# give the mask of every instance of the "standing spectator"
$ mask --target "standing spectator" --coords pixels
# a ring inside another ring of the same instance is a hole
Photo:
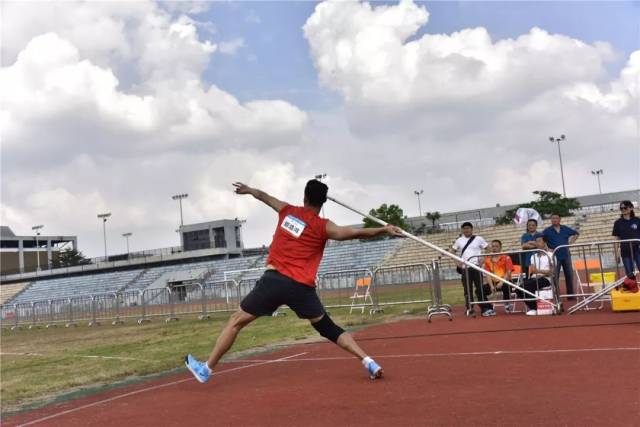
[[[454,253],[460,253],[460,257],[466,261],[473,263],[480,266],[482,250],[488,247],[488,244],[482,237],[473,235],[473,225],[469,222],[462,223],[462,235],[454,243],[452,247]],[[471,297],[469,294],[474,286],[476,295],[478,301],[487,301],[482,289],[482,273],[472,268],[464,268],[462,263],[457,263],[458,271],[461,275],[461,278],[464,289],[465,300],[469,311],[474,311],[470,303]],[[491,304],[487,303],[480,303],[481,313],[483,317],[495,316],[496,314]]]
[[[484,269],[497,275],[506,280],[511,281],[513,266],[511,258],[505,254],[496,255],[486,256],[484,262]],[[510,299],[511,287],[491,277],[488,277],[490,285],[496,290],[501,286],[503,300],[507,301]],[[502,244],[500,240],[493,240],[491,243],[491,254],[500,253],[502,250]],[[511,307],[508,302],[505,302],[504,306],[507,313],[511,311]]]
[[[579,233],[575,230],[567,226],[560,224],[561,220],[559,214],[552,214],[551,219],[551,225],[543,231],[543,235],[548,245],[551,250],[563,245],[573,244],[577,240]],[[566,291],[568,295],[574,295],[573,278],[573,272],[571,254],[567,248],[562,248],[555,252],[555,272],[554,277],[557,283],[559,283],[560,269],[563,269],[566,287]],[[575,296],[570,296],[567,300],[575,300]]]
[[[620,203],[621,217],[616,220],[613,227],[612,235],[620,240],[640,239],[640,218],[636,217],[633,208],[633,202],[626,200]],[[620,244],[620,253],[627,278],[624,283],[625,287],[637,291],[638,287],[634,271],[634,261],[640,271],[640,244],[633,242]]]
[[[537,229],[538,223],[536,219],[529,219],[526,224],[527,232],[521,236],[521,246],[522,250],[532,250],[537,248],[537,244],[536,242],[537,238],[542,237],[542,233],[538,232]],[[521,266],[521,270],[527,279],[528,277],[528,269],[531,253],[527,254],[519,254],[519,259]]]
[[[524,281],[523,288],[528,291],[534,293],[538,290],[551,286],[550,278],[552,273],[552,267],[551,263],[552,257],[552,253],[548,251],[546,238],[542,236],[536,239],[537,248],[545,252],[537,252],[530,256],[529,271],[529,278]],[[537,300],[533,300],[528,294],[526,298],[531,300],[525,301],[528,309],[525,315],[537,315]],[[517,290],[518,294],[524,298],[525,296],[524,292]]]

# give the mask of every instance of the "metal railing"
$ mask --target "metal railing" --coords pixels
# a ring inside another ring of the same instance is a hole
[[[444,315],[448,316],[449,320],[453,320],[452,310],[450,305],[443,302],[440,275],[440,264],[439,260],[433,260],[431,264],[432,280],[432,288],[433,302],[427,308],[427,319],[430,324],[431,322],[431,318],[438,315]]]
[[[388,266],[376,268],[373,272],[373,298],[376,308],[387,305],[424,303],[427,304],[433,302],[433,287],[431,286],[432,280],[430,269],[427,264],[421,263],[414,263],[395,266]]]
[[[368,307],[371,313],[375,310],[375,305],[371,293],[373,278],[373,274],[371,270],[367,269],[356,269],[352,270],[342,270],[324,273],[318,277],[316,281],[318,294],[323,304],[326,308],[348,307],[356,307],[363,310]],[[368,282],[368,285],[363,283]]]
[[[2,306],[0,323],[2,327],[51,327],[59,325],[73,326],[83,322],[92,326],[107,322],[118,324],[128,320],[134,320],[142,324],[154,318],[163,318],[167,321],[174,320],[183,315],[196,315],[203,320],[213,313],[234,311],[239,307],[240,301],[254,288],[257,278],[239,280],[224,280],[215,282],[195,283],[159,288],[97,294],[26,302]],[[322,274],[317,279],[317,291],[321,300],[328,309],[339,307],[355,308],[372,313],[380,311],[386,306],[401,304],[424,304],[429,318],[435,313],[450,315],[450,307],[443,303],[440,285],[441,274],[437,260],[430,265],[421,263],[365,269],[335,271]],[[571,295],[559,293],[559,280],[552,280],[555,297],[554,304],[558,307],[559,299],[575,295],[579,301],[570,311],[589,309],[594,304],[609,300],[609,291],[620,284],[624,274],[619,258],[621,244],[640,244],[640,240],[634,240],[598,242],[569,245],[555,249],[566,248],[576,260],[582,262],[574,270],[580,292]],[[509,285],[512,289],[521,291],[516,299],[492,299],[490,303],[507,303],[546,300],[526,291],[521,280],[512,280]],[[542,251],[531,250],[494,254],[487,254],[483,256],[507,254],[520,259]],[[482,304],[484,298],[475,299],[471,297],[469,304]],[[467,289],[468,295],[472,295],[471,289]]]
[[[627,273],[623,265],[621,253],[623,249],[628,249],[632,259],[635,254],[635,246],[640,245],[640,239],[631,239],[627,240],[615,240],[600,242],[577,243],[559,246],[554,249],[553,254],[556,265],[555,276],[558,283],[560,283],[560,276],[558,255],[559,251],[566,251],[567,255],[563,255],[564,259],[568,258],[571,268],[571,279],[573,283],[574,292],[566,292],[559,295],[564,299],[574,298],[579,301],[569,310],[569,314],[582,310],[602,309],[605,302],[610,301],[609,291],[621,284]],[[632,263],[631,268],[633,273],[635,273]],[[564,282],[566,291],[566,276]]]

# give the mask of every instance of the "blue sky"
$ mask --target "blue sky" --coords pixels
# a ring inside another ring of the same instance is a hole
[[[226,41],[241,37],[247,44],[234,55],[214,55],[203,79],[223,88],[243,101],[258,98],[277,98],[286,100],[306,110],[325,110],[339,105],[340,99],[334,94],[318,86],[316,73],[301,28],[315,8],[316,2],[267,1],[263,2],[215,2],[208,12],[199,16],[199,20],[212,22],[215,27],[214,41]],[[418,33],[418,37],[425,33],[451,33],[466,28],[481,26],[486,27],[494,39],[513,38],[528,32],[532,27],[537,26],[550,32],[563,34],[587,42],[606,41],[622,54],[620,58],[610,65],[609,73],[616,74],[621,69],[630,53],[640,47],[640,2],[609,1],[605,2],[528,2],[524,1],[504,2],[467,2],[437,1],[417,3],[426,6],[430,14],[429,22]],[[376,2],[375,4],[395,4],[398,2]]]

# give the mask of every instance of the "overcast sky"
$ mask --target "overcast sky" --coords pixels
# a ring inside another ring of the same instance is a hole
[[[1,178],[1,222],[20,234],[31,234],[31,225],[44,224],[43,235],[77,235],[80,249],[90,257],[103,253],[102,225],[95,215],[108,211],[107,235],[109,254],[126,252],[123,233],[132,232],[131,251],[178,245],[179,207],[170,195],[188,192],[184,205],[185,224],[234,217],[245,219],[244,237],[246,246],[268,245],[275,223],[274,213],[251,198],[233,195],[231,183],[239,179],[293,203],[301,203],[303,184],[315,174],[326,173],[332,195],[365,211],[385,203],[398,203],[409,216],[418,214],[414,190],[423,189],[422,211],[447,211],[529,201],[533,190],[562,190],[556,146],[548,141],[549,136],[567,135],[562,147],[568,196],[597,193],[597,182],[589,171],[603,168],[602,189],[606,192],[640,188],[640,2],[151,2],[1,2],[2,49],[0,74]],[[361,218],[329,202],[324,212],[338,223],[357,223]]]

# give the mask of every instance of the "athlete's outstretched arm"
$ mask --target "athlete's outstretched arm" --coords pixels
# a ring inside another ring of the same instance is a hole
[[[247,186],[248,185],[238,182],[232,184],[235,188],[235,194],[250,194],[255,198],[263,202],[272,208],[278,213],[287,203],[283,202],[261,190]]]
[[[372,228],[355,228],[339,226],[328,220],[326,227],[327,234],[330,239],[335,240],[366,239],[371,238],[385,234],[388,234],[392,236],[403,236],[401,229],[390,224],[384,227]]]

